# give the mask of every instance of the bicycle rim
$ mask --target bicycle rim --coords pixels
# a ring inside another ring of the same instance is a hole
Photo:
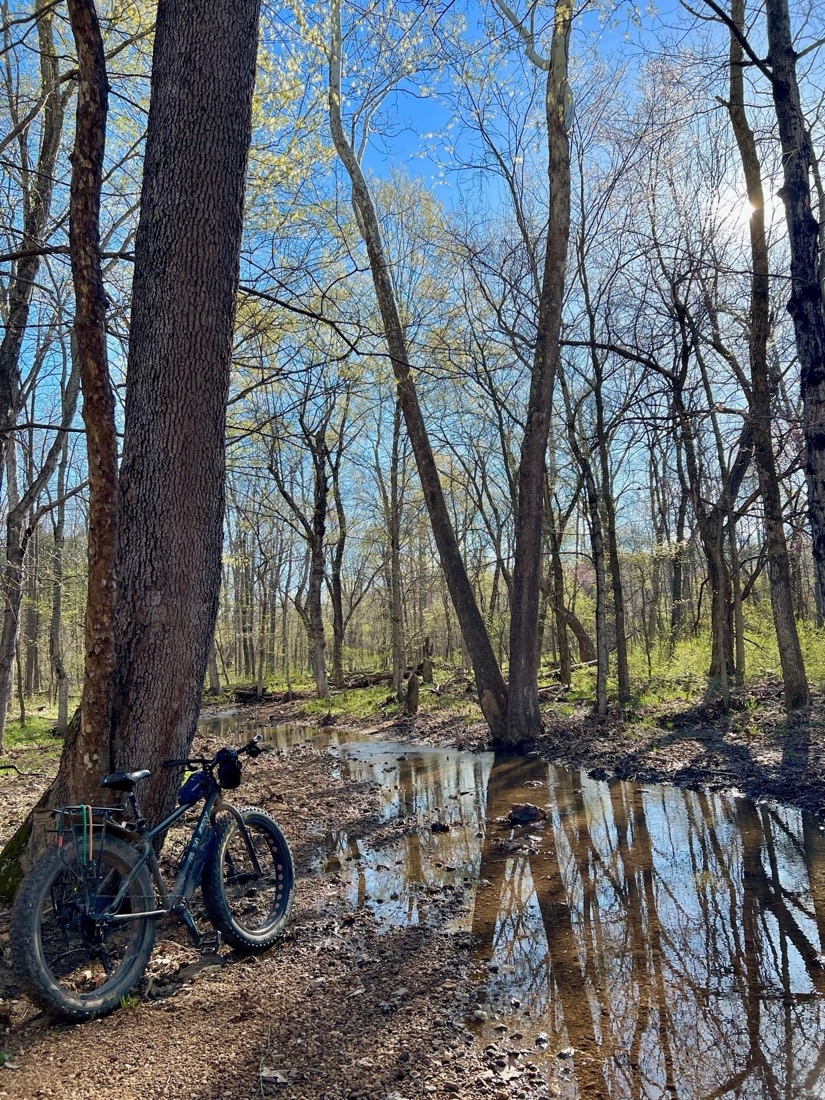
[[[141,976],[153,946],[156,922],[145,918],[118,922],[101,921],[99,917],[112,906],[136,858],[133,850],[117,841],[107,841],[93,861],[84,864],[73,844],[53,853],[36,872],[28,892],[30,938],[21,933],[24,944],[18,964],[23,970],[27,990],[48,1010],[73,1018],[98,1015],[115,1007]],[[116,913],[124,915],[156,907],[148,874],[143,867],[128,887]]]
[[[219,862],[221,906],[216,914],[214,904],[209,906],[213,916],[221,917],[217,922],[232,943],[240,949],[262,949],[274,941],[288,918],[291,907],[294,882],[293,863],[286,840],[273,820],[260,811],[243,811],[246,837],[235,821],[229,822],[217,853]],[[256,856],[252,859],[247,839]]]

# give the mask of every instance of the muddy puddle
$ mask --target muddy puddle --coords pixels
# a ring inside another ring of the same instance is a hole
[[[259,727],[267,740],[283,753],[307,742],[336,756],[343,776],[377,785],[383,829],[344,833],[319,829],[317,871],[355,908],[369,911],[383,929],[427,920],[471,936],[471,999],[466,1022],[485,1043],[495,1044],[515,1079],[527,1059],[546,1070],[549,1095],[582,1100],[666,1097],[821,1100],[825,1095],[825,836],[817,820],[793,809],[726,794],[594,779],[548,765],[536,757],[516,759],[380,741],[336,731]],[[230,739],[249,736],[254,728],[242,717],[208,722],[209,732]],[[507,820],[515,803],[535,805],[544,817],[515,826]]]

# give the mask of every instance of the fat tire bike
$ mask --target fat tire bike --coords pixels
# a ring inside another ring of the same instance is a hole
[[[88,1020],[116,1009],[141,979],[154,946],[158,921],[169,913],[185,926],[196,948],[215,952],[224,940],[240,953],[260,953],[275,943],[289,919],[294,893],[294,866],[288,843],[276,821],[260,807],[235,807],[224,800],[222,791],[240,786],[242,755],[253,759],[262,753],[260,734],[240,749],[224,747],[211,759],[200,757],[164,761],[163,767],[182,767],[192,771],[178,792],[179,805],[159,824],[151,827],[140,811],[135,787],[152,773],[147,770],[114,773],[101,779],[101,787],[125,793],[126,803],[118,806],[68,806],[54,810],[57,842],[35,862],[19,889],[11,915],[10,946],[15,975],[32,1000],[53,1016],[74,1021]],[[153,843],[200,801],[202,805],[169,889],[160,869]],[[189,904],[199,884],[213,934],[203,934],[198,928]]]

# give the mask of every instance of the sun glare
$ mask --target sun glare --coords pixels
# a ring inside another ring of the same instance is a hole
[[[721,222],[734,230],[746,230],[755,208],[745,194],[738,188],[731,186],[724,186],[715,196],[714,208]],[[782,201],[775,192],[768,190],[765,195],[765,219],[767,228],[772,226],[775,221],[783,216]]]

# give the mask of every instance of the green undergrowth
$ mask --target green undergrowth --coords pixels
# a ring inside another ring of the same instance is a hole
[[[642,706],[678,702],[690,702],[701,698],[707,688],[707,674],[711,657],[710,637],[704,630],[700,636],[679,639],[670,653],[665,645],[656,647],[651,654],[650,669],[644,647],[632,647],[629,657],[631,682],[636,690],[635,703]],[[744,688],[773,680],[781,680],[781,665],[769,607],[765,606],[762,614],[751,612],[745,623],[745,663]],[[814,691],[825,690],[825,630],[817,630],[811,623],[799,622],[798,627],[803,656],[810,685]],[[616,688],[615,677],[611,677],[609,688],[615,695]],[[595,675],[589,669],[581,671],[588,673],[594,684]]]
[[[389,684],[385,683],[373,687],[332,690],[328,699],[309,699],[301,703],[302,709],[308,716],[317,718],[330,717],[343,720],[379,720],[398,717],[404,713],[403,703],[397,703]],[[447,691],[439,695],[429,685],[421,683],[420,687],[419,712],[447,717],[465,718],[468,722],[477,720],[480,713],[475,693],[469,694],[462,687],[454,694]]]
[[[352,718],[365,719],[383,716],[385,703],[391,695],[388,684],[381,684],[373,687],[333,690],[328,699],[311,699],[302,703],[302,709],[310,716],[324,716],[329,714],[336,718]],[[387,706],[397,707],[394,701]]]
[[[62,747],[62,739],[55,735],[56,721],[54,716],[43,714],[37,714],[27,718],[25,724],[21,724],[20,719],[7,721],[5,729],[4,744],[4,754],[13,753],[15,764],[22,770],[30,770],[37,763],[41,764],[46,760],[58,761]]]

